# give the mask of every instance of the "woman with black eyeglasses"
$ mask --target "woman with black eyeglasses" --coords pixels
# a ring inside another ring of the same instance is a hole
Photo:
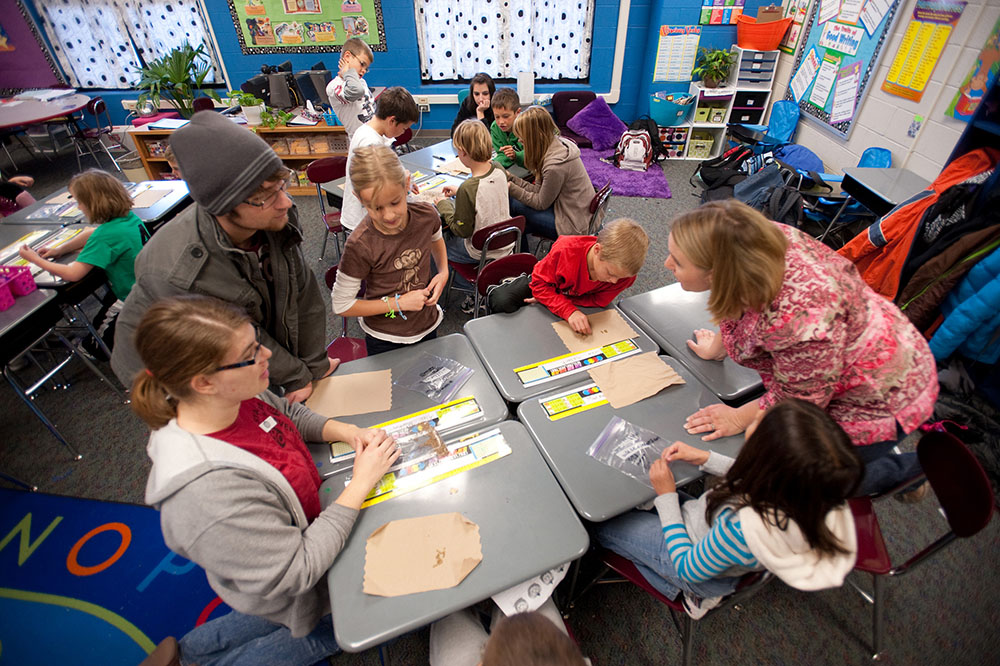
[[[334,637],[324,576],[348,537],[365,496],[398,457],[398,448],[384,431],[363,429],[327,418],[268,392],[268,362],[272,352],[260,342],[260,332],[241,309],[208,297],[184,296],[158,302],[148,309],[137,327],[135,344],[146,369],[134,379],[132,408],[153,429],[147,449],[153,464],[147,485],[146,501],[159,510],[165,543],[174,551],[202,566],[212,587],[234,612],[193,629],[179,643],[168,637],[155,651],[156,663],[238,664],[247,663],[311,664],[340,651]],[[321,510],[319,498],[320,477],[304,441],[347,441],[357,450],[352,480],[331,506]]]

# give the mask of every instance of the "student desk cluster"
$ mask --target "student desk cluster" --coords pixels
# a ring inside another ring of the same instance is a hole
[[[614,416],[661,435],[734,457],[742,444],[742,436],[723,438],[709,444],[683,430],[687,415],[720,399],[743,402],[760,389],[760,378],[741,369],[682,355],[693,330],[710,326],[703,301],[677,292],[679,284],[635,297],[609,309],[632,329],[633,337],[570,354],[552,325],[560,320],[540,305],[529,305],[512,314],[497,314],[466,322],[463,334],[454,334],[395,351],[343,364],[335,376],[392,371],[391,405],[382,411],[337,417],[364,427],[385,427],[393,434],[414,430],[419,422],[434,424],[450,451],[462,451],[468,457],[405,488],[406,469],[376,487],[328,576],[337,640],[346,651],[360,651],[425,625],[583,555],[590,543],[581,519],[601,522],[654,499],[653,488],[588,455],[587,450]],[[479,526],[483,560],[454,587],[398,596],[383,596],[364,592],[368,538],[387,522],[456,511]],[[644,353],[659,354],[661,349],[668,354],[659,356],[684,382],[616,410],[586,370]],[[440,403],[396,381],[427,355],[456,361],[472,371],[467,382]],[[324,507],[334,500],[350,477],[351,461],[338,460],[336,445],[310,444],[313,456],[324,481],[320,493]],[[701,473],[688,464],[672,465],[679,486],[696,479]],[[492,441],[501,444],[477,450]]]

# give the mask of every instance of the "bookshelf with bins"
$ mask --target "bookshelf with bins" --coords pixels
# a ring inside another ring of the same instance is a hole
[[[289,188],[289,194],[296,195],[315,194],[315,187],[306,177],[306,166],[314,160],[326,157],[346,156],[349,145],[345,129],[341,126],[329,126],[323,121],[314,126],[284,126],[271,129],[263,126],[247,127],[247,131],[254,131],[272,147],[288,168],[292,170],[296,184]],[[164,156],[172,129],[149,129],[143,126],[129,130],[143,166],[150,180],[170,179],[171,170]]]
[[[728,123],[758,124],[763,120],[770,97],[779,51],[759,51],[732,46],[736,59],[728,81],[722,86],[715,88],[706,88],[699,82],[690,82],[689,93],[695,96],[693,113],[688,121],[676,126],[659,128],[660,139],[668,150],[668,157],[703,160],[717,157],[722,151]]]

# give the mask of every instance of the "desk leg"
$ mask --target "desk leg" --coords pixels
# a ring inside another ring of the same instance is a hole
[[[83,311],[79,304],[63,304],[64,311],[64,315],[70,324],[79,322],[95,340],[99,349],[110,359],[111,355],[110,351],[90,320],[88,316]]]
[[[835,228],[837,220],[838,220],[848,205],[852,201],[852,197],[847,196],[835,215],[829,224],[826,229],[818,239],[822,243],[827,235]]]
[[[78,358],[102,381],[110,387],[123,401],[127,405],[130,401],[123,391],[119,389],[117,385],[108,379],[94,363],[88,358],[86,354],[77,348],[58,330],[52,331],[60,341]]]
[[[32,485],[17,478],[0,471],[0,478],[4,479],[14,484],[22,487],[32,492],[36,492],[39,487]]]
[[[3,375],[7,381],[14,390],[15,394],[22,400],[57,440],[69,450],[74,460],[78,460],[82,459],[82,455],[63,437],[54,424],[53,424],[30,398],[16,379],[14,374],[10,370],[9,366],[3,367]]]

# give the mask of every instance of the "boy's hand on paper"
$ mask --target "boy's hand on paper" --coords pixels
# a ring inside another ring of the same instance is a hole
[[[708,433],[701,438],[704,441],[711,441],[722,437],[735,435],[745,431],[746,424],[742,423],[737,409],[720,403],[703,408],[688,417],[684,425],[689,434]]]
[[[567,321],[572,330],[576,333],[582,335],[590,335],[592,331],[589,320],[585,314],[584,314],[578,310],[571,314]]]
[[[431,306],[436,305],[448,281],[448,276],[447,272],[439,272],[431,279],[428,288],[428,295],[424,305]]]
[[[504,153],[509,159],[514,159],[515,155],[515,150],[513,146],[509,145],[504,145],[499,148],[499,151]]]
[[[386,437],[378,441],[367,445],[357,453],[354,461],[352,483],[356,482],[360,483],[362,488],[371,489],[396,461],[400,454],[399,448],[393,438]]]
[[[703,359],[720,361],[724,359],[726,355],[724,348],[720,351],[717,347],[721,347],[721,339],[717,339],[719,334],[709,329],[698,329],[694,331],[695,341],[687,340],[688,347],[698,356]]]
[[[450,185],[446,185],[441,188],[441,193],[446,197],[450,197],[454,196],[457,192],[457,188]]]
[[[662,451],[661,458],[669,462],[677,460],[690,463],[696,465],[703,465],[708,459],[709,453],[700,449],[679,441],[675,442]]]
[[[34,250],[25,244],[19,248],[18,253],[21,258],[31,262],[35,263],[41,259],[40,255]]]
[[[653,462],[649,474],[650,480],[655,492],[659,495],[676,492],[676,486],[673,474],[666,460],[661,457]]]

